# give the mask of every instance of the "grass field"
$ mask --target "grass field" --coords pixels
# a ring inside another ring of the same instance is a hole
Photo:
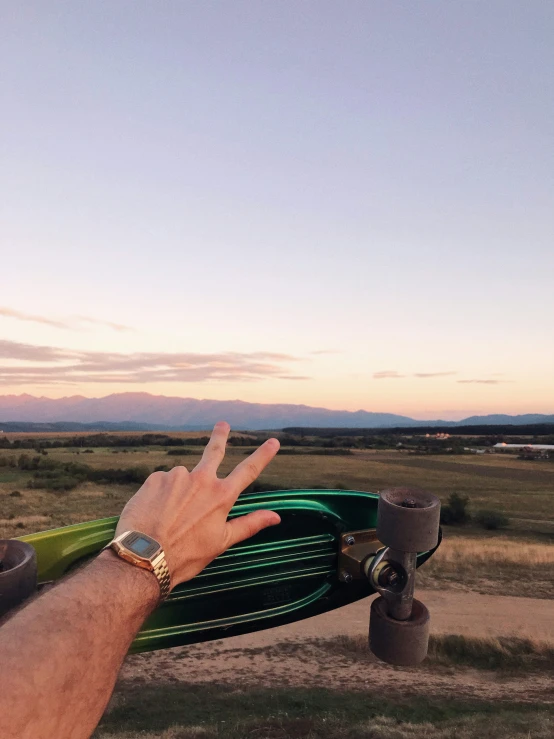
[[[315,648],[324,663],[347,659],[352,680],[334,688],[239,686],[186,682],[165,678],[155,682],[121,680],[111,706],[95,735],[98,739],[244,739],[467,739],[475,737],[494,739],[546,739],[554,734],[554,711],[551,700],[541,698],[490,700],[457,699],[455,692],[436,694],[436,688],[392,692],[352,689],[369,666],[365,644],[346,638],[301,645],[303,661],[313,660]],[[428,488],[445,502],[453,491],[469,497],[471,510],[494,509],[510,517],[509,527],[501,531],[487,531],[473,526],[445,528],[443,543],[433,558],[417,573],[420,587],[442,587],[531,597],[554,598],[554,465],[520,460],[512,456],[417,456],[395,451],[363,451],[346,456],[317,456],[299,453],[279,455],[261,477],[262,482],[284,488],[337,488],[375,491],[400,484]],[[0,537],[12,536],[117,514],[138,485],[100,485],[88,481],[64,493],[28,487],[33,472],[0,466]],[[531,634],[519,639],[470,639],[454,635],[433,637],[426,671],[413,678],[419,685],[435,670],[454,675],[467,670],[495,671],[496,679],[541,672],[550,680],[554,670],[553,645],[537,643]],[[96,469],[185,465],[190,469],[201,458],[199,447],[185,447],[182,455],[166,454],[172,447],[147,447],[76,449],[49,449],[46,459],[83,463]],[[220,472],[223,476],[245,457],[246,448],[230,447]],[[21,452],[1,450],[0,456],[17,458]]]
[[[375,491],[395,485],[410,485],[428,489],[445,501],[453,491],[469,497],[471,510],[494,509],[510,517],[510,526],[503,532],[489,532],[473,527],[445,527],[445,538],[439,551],[420,573],[422,586],[467,587],[487,593],[500,593],[533,597],[554,597],[554,465],[520,460],[513,456],[501,455],[471,456],[416,456],[394,451],[376,452],[363,450],[344,456],[316,456],[302,453],[278,455],[261,477],[262,482],[286,488],[342,488]],[[0,466],[0,536],[8,537],[117,514],[138,485],[101,485],[87,481],[71,491],[56,492],[26,487],[33,473]],[[144,466],[151,470],[158,466],[185,464],[190,470],[201,457],[200,447],[184,447],[182,455],[167,455],[180,448],[152,446],[122,448],[99,447],[86,454],[83,449],[67,448],[49,450],[47,458],[63,462],[83,462],[96,469],[137,467]],[[225,475],[244,458],[249,449],[229,447],[220,474]],[[20,452],[1,450],[0,456],[17,458]]]
[[[278,456],[262,476],[262,481],[287,488],[334,487],[373,491],[396,485],[409,485],[426,488],[445,501],[453,491],[469,496],[472,509],[491,508],[503,512],[512,519],[511,534],[554,535],[554,465],[519,460],[514,457],[499,455],[450,457],[438,456],[417,457],[396,452],[378,452],[356,451],[350,456],[317,456],[302,454]],[[3,517],[0,527],[0,535],[14,535],[17,523],[23,523],[25,533],[30,533],[27,516],[38,515],[50,518],[52,526],[115,514],[133,491],[133,487],[112,486],[108,489],[86,483],[76,490],[60,494],[26,488],[31,473],[0,467],[0,489]],[[182,457],[168,455],[165,447],[121,449],[97,448],[87,455],[76,449],[55,449],[49,451],[49,458],[65,462],[81,462],[95,468],[146,466],[151,470],[160,465],[174,466],[181,463],[190,468],[199,460],[201,450],[197,447],[188,448]],[[244,457],[245,449],[230,447],[220,473],[225,476]],[[18,452],[1,450],[0,456],[17,458]],[[8,498],[17,489],[22,497]]]
[[[130,685],[122,684],[113,706],[94,735],[98,739],[219,739],[474,739],[551,739],[554,728],[554,710],[552,706],[510,702],[494,704],[484,701],[460,701],[450,698],[428,698],[378,694],[366,691],[286,688],[269,690],[233,688],[228,685],[187,685],[185,689],[178,685],[144,685],[139,692]]]
[[[520,596],[535,598],[554,598],[554,539],[537,542],[504,533],[496,536],[483,536],[481,532],[473,532],[473,536],[454,534],[451,527],[446,527],[446,534],[438,551],[418,572],[419,587],[432,588],[446,587],[465,590],[470,589],[481,593]]]

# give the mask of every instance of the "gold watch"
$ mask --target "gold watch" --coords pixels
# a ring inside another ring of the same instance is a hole
[[[111,541],[104,549],[111,548],[120,558],[129,563],[152,572],[157,579],[160,587],[161,602],[165,600],[170,592],[170,575],[163,549],[159,543],[151,537],[139,531],[126,531]]]

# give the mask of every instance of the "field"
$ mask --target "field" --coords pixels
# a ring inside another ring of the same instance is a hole
[[[485,598],[490,621],[487,637],[461,629],[462,623],[445,621],[448,631],[435,634],[429,659],[417,671],[384,666],[367,655],[363,630],[368,628],[364,616],[354,615],[348,635],[337,616],[339,630],[323,625],[317,637],[297,632],[262,632],[246,642],[235,639],[131,657],[126,664],[111,706],[97,733],[98,738],[162,737],[166,739],[212,739],[216,737],[266,739],[362,739],[442,739],[448,737],[523,737],[540,739],[552,736],[554,716],[551,687],[554,670],[554,640],[536,637],[532,618],[526,619],[525,633],[511,634],[509,608],[530,611],[554,596],[554,465],[547,461],[524,461],[508,455],[413,455],[397,450],[359,450],[331,456],[296,447],[278,456],[264,473],[260,481],[284,488],[335,488],[377,491],[395,485],[413,485],[431,490],[445,503],[453,492],[469,498],[470,511],[493,510],[509,517],[508,526],[491,532],[475,524],[445,527],[443,545],[419,573],[419,586],[438,599],[433,611],[440,617],[441,603],[452,606],[456,598]],[[8,537],[119,513],[139,484],[102,484],[85,480],[67,491],[28,486],[35,474],[16,465],[23,450],[1,449],[0,456],[13,462],[0,467],[0,536]],[[145,468],[183,464],[190,468],[200,459],[201,447],[185,443],[197,434],[181,435],[186,446],[78,446],[49,449],[40,457],[56,462],[85,464],[93,470]],[[226,475],[254,447],[230,446],[220,474]]]
[[[416,457],[400,452],[355,451],[348,456],[328,456],[299,453],[303,449],[295,449],[296,453],[279,455],[261,477],[262,482],[286,488],[339,488],[376,491],[394,485],[412,485],[428,489],[446,502],[452,491],[468,496],[472,510],[491,509],[505,513],[510,519],[509,528],[497,533],[469,527],[447,529],[444,543],[421,575],[426,586],[447,584],[451,587],[467,587],[490,593],[518,594],[535,597],[554,597],[554,578],[551,573],[554,561],[554,464],[523,461],[513,456],[496,455],[476,456],[430,456]],[[69,491],[58,492],[27,488],[33,473],[0,466],[0,493],[2,500],[0,536],[8,537],[117,514],[139,485],[101,485],[87,481]],[[86,452],[81,448],[50,449],[47,458],[62,462],[83,462],[95,469],[145,467],[151,471],[158,466],[184,464],[190,468],[200,459],[201,447],[96,447]],[[225,476],[253,447],[229,447],[220,473]],[[17,458],[20,452],[3,450],[0,456]]]

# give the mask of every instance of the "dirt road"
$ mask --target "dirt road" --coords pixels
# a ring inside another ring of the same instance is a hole
[[[218,641],[129,657],[121,677],[190,683],[207,682],[229,683],[241,688],[286,685],[317,685],[336,688],[389,690],[406,694],[421,693],[494,700],[553,702],[554,698],[551,675],[535,673],[499,678],[498,673],[465,668],[422,666],[418,668],[398,668],[385,665],[364,653],[361,659],[353,655],[329,652],[329,641],[344,635],[351,637],[367,637],[369,598],[345,608],[286,626]],[[432,616],[432,632],[438,634],[461,634],[474,637],[517,636],[554,642],[554,601],[484,595],[451,591],[419,591],[416,595],[428,605]]]
[[[443,634],[458,634],[474,637],[484,637],[513,635],[554,642],[554,601],[550,600],[502,596],[493,596],[470,592],[466,593],[450,590],[418,590],[415,596],[426,604],[432,616],[432,633]],[[271,644],[282,640],[328,637],[340,635],[353,636],[367,636],[370,598],[319,616],[285,626],[229,639],[225,643],[233,643],[234,647]]]

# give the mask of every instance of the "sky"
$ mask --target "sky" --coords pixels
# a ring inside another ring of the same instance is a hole
[[[402,413],[413,417],[457,419],[477,413],[554,413],[554,2],[531,0],[381,2],[376,0],[212,1],[165,0],[21,1],[0,6],[0,394],[101,396],[125,391],[269,403],[298,403],[340,409]]]

